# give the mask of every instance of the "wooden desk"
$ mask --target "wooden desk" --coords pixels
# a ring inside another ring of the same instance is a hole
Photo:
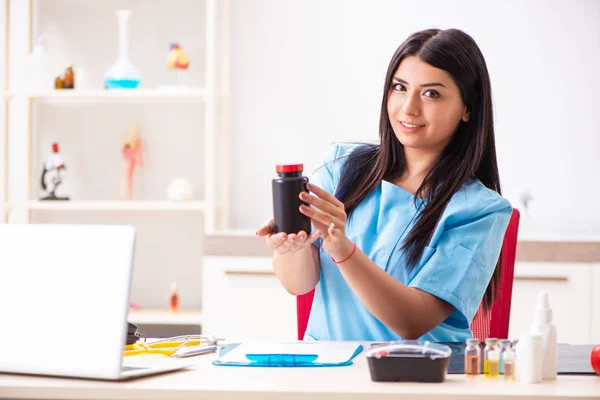
[[[21,399],[171,399],[232,399],[290,399],[398,399],[400,395],[412,399],[502,399],[506,398],[531,400],[564,398],[575,399],[600,399],[600,376],[559,376],[557,380],[533,385],[480,378],[474,381],[468,380],[462,375],[448,375],[446,382],[438,384],[396,383],[377,383],[371,381],[364,353],[355,358],[352,366],[329,368],[271,368],[214,366],[210,362],[217,356],[213,354],[186,359],[195,362],[195,366],[187,370],[124,382],[108,382],[23,376],[0,374],[0,398]]]

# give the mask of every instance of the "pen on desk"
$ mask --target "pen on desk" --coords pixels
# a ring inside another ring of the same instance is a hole
[[[179,357],[187,357],[205,354],[216,352],[218,346],[214,345],[215,346],[196,346],[184,347],[179,350],[174,356]]]

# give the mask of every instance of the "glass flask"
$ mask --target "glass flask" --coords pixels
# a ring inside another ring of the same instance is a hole
[[[141,81],[141,77],[137,69],[130,60],[128,54],[128,27],[131,10],[118,10],[116,13],[119,23],[119,56],[117,60],[108,70],[105,76],[105,89],[134,89],[138,87]]]

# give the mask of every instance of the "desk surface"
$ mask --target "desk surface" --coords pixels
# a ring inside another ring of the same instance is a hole
[[[474,380],[466,379],[464,375],[448,375],[446,382],[435,384],[401,383],[380,383],[371,381],[364,352],[354,359],[353,366],[326,368],[272,368],[215,366],[210,363],[217,356],[213,354],[184,359],[195,363],[194,367],[181,371],[123,382],[110,382],[24,376],[0,374],[0,398],[23,399],[157,399],[282,399],[291,400],[308,398],[315,399],[397,399],[399,395],[408,395],[412,399],[479,399],[483,396],[490,399],[555,399],[559,397],[573,399],[600,398],[600,376],[559,376],[556,381],[548,381],[541,384],[526,384],[481,378]]]

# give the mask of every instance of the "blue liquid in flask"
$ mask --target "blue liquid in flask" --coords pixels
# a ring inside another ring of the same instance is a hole
[[[134,79],[105,79],[105,89],[134,89],[138,87],[140,83],[140,80]]]

